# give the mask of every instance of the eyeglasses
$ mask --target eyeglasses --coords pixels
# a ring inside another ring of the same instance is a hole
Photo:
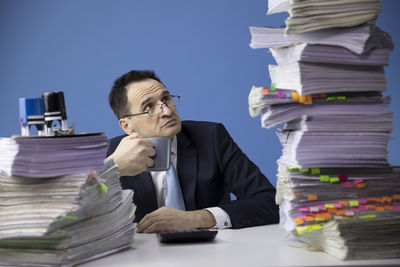
[[[124,118],[141,115],[146,114],[147,114],[151,117],[159,115],[163,110],[163,105],[165,105],[169,108],[171,109],[175,107],[176,105],[180,103],[180,96],[176,95],[169,95],[164,97],[161,101],[164,103],[160,104],[155,104],[157,105],[150,104],[146,107],[146,111],[144,112],[133,114],[128,114],[123,117]]]

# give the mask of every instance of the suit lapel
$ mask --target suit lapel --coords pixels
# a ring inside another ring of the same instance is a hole
[[[182,130],[177,136],[177,149],[178,153],[177,166],[178,177],[180,182],[181,187],[185,203],[186,210],[196,210],[197,208],[195,197],[195,192],[197,176],[197,152],[191,141],[185,133]]]

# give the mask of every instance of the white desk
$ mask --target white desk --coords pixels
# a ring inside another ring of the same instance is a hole
[[[289,240],[286,236],[284,230],[280,229],[278,225],[271,225],[267,226],[254,227],[236,230],[220,230],[214,242],[205,243],[177,244],[160,244],[155,234],[136,234],[133,248],[90,262],[81,265],[82,267],[121,266],[127,266],[131,267],[140,266],[186,266],[190,267],[205,266],[227,266],[231,267],[238,266],[344,266],[348,265],[359,266],[400,266],[400,254],[398,259],[362,261],[342,261],[324,252],[312,252],[307,250],[302,243]]]

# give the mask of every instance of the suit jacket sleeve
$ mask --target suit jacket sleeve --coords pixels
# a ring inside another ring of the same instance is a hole
[[[218,165],[230,192],[234,193],[238,200],[218,205],[229,214],[233,228],[239,228],[266,224],[279,223],[279,211],[278,207],[275,203],[275,196],[276,190],[255,164],[249,160],[232,139],[222,124],[218,124],[216,128],[215,149],[217,155]]]

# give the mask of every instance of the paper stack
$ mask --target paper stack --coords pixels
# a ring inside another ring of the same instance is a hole
[[[113,161],[107,161],[104,167],[104,159],[107,147],[107,140],[104,134],[88,134],[82,135],[55,137],[30,137],[3,139],[0,150],[2,155],[15,154],[14,162],[8,170],[13,174],[23,172],[25,176],[13,176],[3,170],[0,173],[0,265],[23,266],[70,266],[110,254],[131,246],[135,230],[134,217],[135,207],[132,201],[134,193],[130,190],[122,190],[119,181],[119,173]],[[95,172],[100,166],[98,162],[102,162],[101,171]],[[40,177],[40,171],[45,174]],[[46,170],[46,163],[50,167]],[[26,166],[18,169],[17,166]]]
[[[262,126],[268,129],[285,123],[284,128],[278,130],[278,136],[283,148],[281,157],[278,161],[278,174],[276,202],[280,205],[281,225],[298,239],[342,259],[394,258],[400,256],[400,167],[391,167],[387,161],[387,145],[393,128],[392,121],[393,114],[388,109],[391,97],[383,97],[381,93],[387,89],[383,66],[388,64],[388,56],[393,47],[390,35],[371,23],[356,25],[371,19],[365,14],[369,12],[375,17],[380,6],[380,1],[344,1],[342,6],[335,1],[311,1],[317,5],[312,9],[309,1],[270,1],[270,12],[290,10],[292,23],[287,23],[286,36],[283,29],[272,29],[251,27],[252,40],[250,46],[254,48],[268,47],[279,65],[269,67],[271,87],[252,87],[249,97],[249,110],[251,116],[261,115]],[[350,14],[362,14],[363,19],[358,24],[337,25],[330,14],[340,13],[347,8]],[[327,23],[320,30],[307,32],[313,27],[307,22],[325,20],[325,14]],[[301,20],[295,15],[300,4],[304,5],[304,15]],[[330,28],[338,26],[354,26],[346,28]]]

